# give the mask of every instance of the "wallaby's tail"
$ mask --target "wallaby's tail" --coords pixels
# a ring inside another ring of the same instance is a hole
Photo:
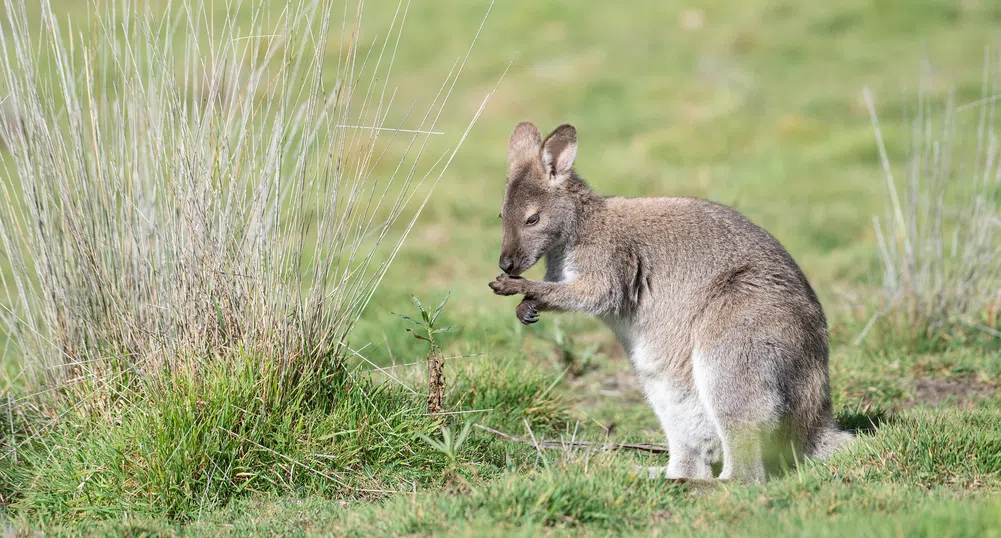
[[[826,459],[838,451],[848,446],[855,440],[855,436],[851,433],[838,429],[837,426],[832,424],[818,432],[817,437],[809,453],[810,457],[821,460]]]

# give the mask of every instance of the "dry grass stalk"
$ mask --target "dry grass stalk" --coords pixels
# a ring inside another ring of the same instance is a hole
[[[913,119],[912,142],[906,164],[903,184],[899,183],[882,138],[872,95],[867,88],[864,93],[876,134],[885,175],[886,209],[884,217],[874,219],[884,272],[881,316],[889,317],[897,328],[916,336],[949,338],[954,328],[994,329],[1001,293],[1001,141],[997,129],[996,105],[999,92],[998,68],[991,63],[997,59],[988,54],[983,77],[983,99],[970,104],[958,104],[951,92],[941,110],[935,111],[923,85],[919,94],[917,112]]]
[[[0,274],[6,298],[0,314],[29,392],[53,385],[70,392],[82,381],[115,389],[114,380],[126,372],[154,377],[248,355],[265,357],[277,375],[275,386],[261,388],[267,399],[310,377],[322,376],[323,364],[340,360],[345,341],[471,126],[440,156],[429,157],[436,125],[465,61],[461,57],[424,113],[388,124],[396,90],[387,84],[407,11],[401,2],[385,38],[363,55],[359,46],[361,7],[345,7],[340,33],[352,37],[331,66],[325,57],[328,37],[338,29],[332,3],[293,1],[272,26],[267,2],[259,1],[241,16],[231,14],[217,27],[197,2],[182,0],[163,15],[115,2],[115,9],[100,9],[93,36],[71,43],[76,33],[63,32],[48,0],[41,0],[42,35],[31,36],[24,0],[5,0],[9,26],[0,33],[0,47],[8,52],[0,69],[0,85],[19,106],[24,128],[9,137],[11,163],[0,184],[0,256],[11,261],[11,274]],[[207,86],[211,96],[221,96],[225,105],[190,109],[188,98]],[[211,80],[175,75],[178,64],[188,73],[208,73]],[[228,76],[234,70],[215,66],[244,66],[239,77]],[[336,69],[336,83],[328,83],[331,68]]]

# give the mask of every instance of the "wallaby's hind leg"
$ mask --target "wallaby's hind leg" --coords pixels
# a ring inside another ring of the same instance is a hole
[[[690,389],[684,390],[670,380],[662,379],[645,379],[642,384],[648,400],[659,419],[667,437],[669,454],[669,460],[667,468],[649,468],[651,476],[658,474],[670,479],[713,479],[712,463],[717,456],[720,444],[715,428],[696,391]]]
[[[757,354],[765,351],[744,341],[723,339],[721,343],[708,349],[696,349],[692,355],[693,375],[699,394],[715,425],[722,443],[723,463],[720,479],[744,482],[761,482],[766,478],[762,449],[763,440],[770,436],[778,423],[779,395],[766,370],[771,362],[763,360]]]

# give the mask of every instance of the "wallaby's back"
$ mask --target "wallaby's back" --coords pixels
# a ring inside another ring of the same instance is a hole
[[[639,375],[659,375],[666,371],[683,378],[691,377],[691,355],[698,346],[713,346],[720,338],[732,338],[732,328],[740,327],[777,349],[774,368],[781,407],[791,415],[787,427],[809,454],[821,441],[818,436],[829,423],[831,414],[828,376],[828,341],[826,320],[821,304],[800,268],[775,237],[728,206],[697,198],[610,198],[605,198],[604,216],[585,237],[607,236],[609,259],[595,264],[608,266],[619,286],[629,290],[621,317],[628,317],[631,334],[624,335],[624,343],[632,347],[637,339],[659,348],[656,359],[637,366]]]

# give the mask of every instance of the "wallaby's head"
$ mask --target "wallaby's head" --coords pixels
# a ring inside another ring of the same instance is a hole
[[[573,166],[577,151],[577,131],[572,125],[562,124],[544,139],[536,126],[528,122],[521,122],[509,138],[507,183],[501,213],[504,229],[499,266],[507,274],[518,275],[531,267],[552,248],[561,244],[575,225],[577,209],[570,185],[579,181],[574,177]]]

